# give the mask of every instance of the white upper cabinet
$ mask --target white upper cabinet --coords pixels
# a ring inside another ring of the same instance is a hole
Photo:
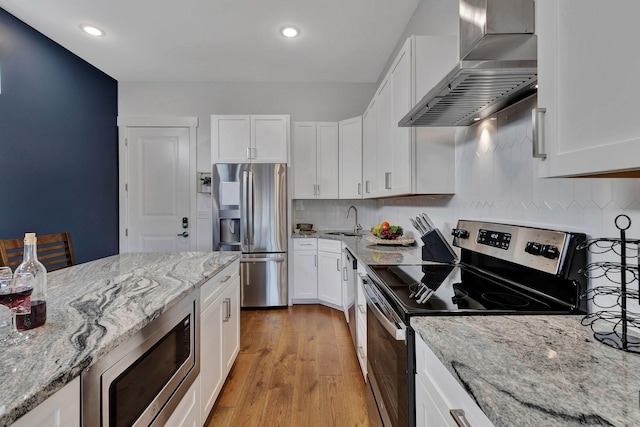
[[[410,36],[398,54],[375,95],[374,109],[370,108],[365,114],[364,135],[364,155],[363,176],[365,197],[384,197],[414,194],[426,194],[453,193],[455,189],[455,128],[420,128],[398,127],[398,123],[429,90],[454,67],[458,59],[457,37],[448,36]],[[376,161],[378,170],[375,182],[369,180],[367,152],[373,146],[374,134],[377,157]],[[375,123],[371,118],[375,110]],[[435,169],[428,166],[437,165]]]
[[[293,140],[293,199],[337,199],[339,184],[338,161],[339,151],[338,122],[295,122],[293,128],[294,135]]]
[[[362,154],[362,166],[363,198],[371,198],[377,196],[377,107],[375,96],[363,116],[363,131]]]
[[[637,53],[637,18],[640,14],[640,2],[633,0],[602,1],[598,0],[583,0],[578,2],[557,0],[536,0],[536,31],[538,38],[538,111],[533,113],[536,121],[534,143],[547,158],[536,160],[539,176],[544,177],[589,175],[640,169],[640,121],[638,115],[640,57]]]
[[[289,134],[289,115],[211,115],[211,123],[212,163],[288,163]]]
[[[339,122],[339,199],[362,199],[362,161],[363,155],[362,132],[362,116],[357,117]]]

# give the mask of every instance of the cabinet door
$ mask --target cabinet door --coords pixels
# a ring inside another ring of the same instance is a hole
[[[260,115],[258,116],[251,116],[251,146],[252,150],[251,157],[251,162],[256,163],[288,163],[288,149],[289,117],[281,115]]]
[[[238,278],[230,286],[229,290],[224,294],[222,302],[222,363],[223,375],[225,378],[230,371],[239,352],[240,344],[240,283]]]
[[[585,0],[578,2],[555,0],[536,0],[536,30],[538,38],[538,106],[547,110],[537,118],[543,125],[537,129],[544,134],[543,145],[548,157],[537,161],[539,175],[544,177],[582,175],[640,168],[640,122],[637,117],[640,89],[637,80],[640,69],[640,56],[632,52],[637,52],[637,18],[640,14],[640,2],[633,0],[622,0],[611,2],[596,0]]]
[[[398,123],[413,106],[412,85],[411,43],[413,39],[409,38],[393,64],[391,68],[390,82],[391,86],[391,115],[390,120],[391,134],[391,145],[389,153],[391,160],[391,186],[390,195],[412,194],[412,167],[411,156],[413,127],[398,127]]]
[[[362,140],[362,118],[361,116],[339,122],[339,199],[358,199],[362,198],[362,155],[363,151]]]
[[[318,299],[318,283],[317,279],[318,263],[318,257],[316,249],[310,250],[294,250],[294,299]]]
[[[249,162],[251,139],[251,117],[247,115],[211,115],[211,145],[212,163],[244,163]]]
[[[223,308],[219,297],[213,304],[211,304],[201,312],[200,325],[200,347],[201,361],[200,365],[201,397],[201,419],[206,420],[214,405],[219,392],[223,383],[222,359],[221,346],[222,348],[221,328],[221,324],[223,317]]]
[[[377,173],[378,169],[377,142],[377,103],[374,97],[369,107],[363,116],[363,147],[362,151],[363,159],[362,165],[363,171],[363,197],[368,198],[375,197],[377,192]]]
[[[17,420],[10,426],[17,427],[49,426],[54,427],[80,426],[80,402],[81,398],[80,391],[80,377],[77,377],[32,410]]]
[[[416,403],[416,425],[424,427],[457,427],[457,425],[451,417],[441,413],[441,410],[423,382],[420,377],[416,377],[415,383],[416,395],[415,393]]]
[[[316,185],[316,162],[317,164],[316,142],[317,126],[315,122],[295,122],[293,129],[293,142],[292,146],[293,158],[293,199],[312,199],[316,197],[317,188]]]
[[[393,166],[391,135],[392,100],[391,85],[388,75],[381,85],[378,91],[377,96],[376,120],[377,158],[378,171],[377,176],[377,196],[387,196],[391,195],[391,178]]]
[[[339,163],[338,159],[339,153],[338,122],[319,122],[317,125],[317,136],[316,140],[317,146],[317,198],[324,199],[338,199],[339,189],[339,172],[338,174]]]
[[[198,376],[178,405],[165,424],[166,426],[185,427],[201,427],[200,398],[200,377]]]
[[[327,303],[333,307],[338,309],[342,309],[342,265],[341,254],[337,253],[318,251],[318,299],[323,302]]]

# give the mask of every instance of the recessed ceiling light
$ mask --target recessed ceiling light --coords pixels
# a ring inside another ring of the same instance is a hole
[[[105,35],[104,31],[94,26],[88,25],[84,25],[84,24],[79,27],[85,32],[93,36],[100,37]]]
[[[291,38],[296,37],[300,34],[300,30],[297,27],[293,26],[285,26],[280,29],[280,33],[284,36],[288,38]]]

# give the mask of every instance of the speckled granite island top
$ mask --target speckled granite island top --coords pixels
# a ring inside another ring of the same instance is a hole
[[[191,252],[166,254],[122,254],[82,264],[48,274],[47,321],[43,327],[29,331],[33,338],[27,343],[14,347],[1,346],[0,361],[0,426],[10,424],[60,389],[98,359],[112,350],[240,256],[235,252]]]
[[[449,316],[412,318],[411,325],[448,369],[470,394],[496,426],[640,426],[640,355],[615,350],[595,340],[589,327],[581,326],[579,316]]]

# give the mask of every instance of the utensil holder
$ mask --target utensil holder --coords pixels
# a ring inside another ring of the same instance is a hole
[[[589,278],[605,277],[614,285],[608,286],[597,286],[584,292],[581,298],[592,302],[595,311],[582,318],[582,325],[590,326],[594,334],[595,339],[614,348],[629,352],[640,353],[640,337],[632,335],[628,332],[629,325],[640,330],[640,313],[628,309],[627,304],[628,300],[639,300],[638,282],[640,278],[638,263],[628,263],[627,257],[628,253],[632,254],[631,258],[637,260],[640,252],[640,240],[626,238],[626,230],[630,228],[631,222],[627,215],[618,215],[615,220],[615,224],[620,232],[620,238],[598,238],[589,240],[578,246],[578,249],[584,249],[593,254],[604,254],[612,252],[620,256],[620,262],[594,262],[587,265],[579,271]],[[629,289],[629,285],[635,283],[635,289]]]
[[[457,258],[456,254],[438,229],[433,229],[421,237],[424,244],[422,247],[422,261],[430,261],[446,263],[453,263]]]

